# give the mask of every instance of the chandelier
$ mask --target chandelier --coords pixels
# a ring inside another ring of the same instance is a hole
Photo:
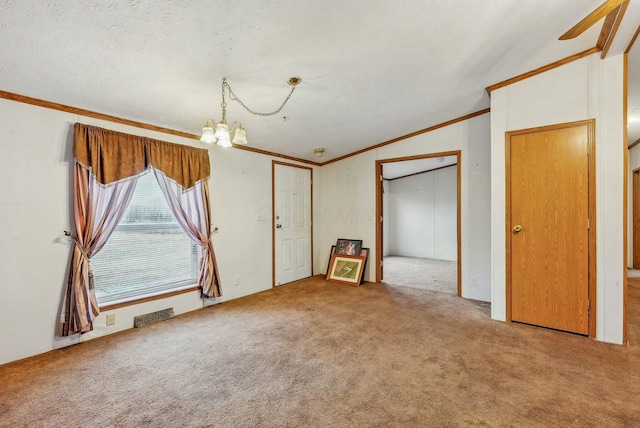
[[[214,120],[208,119],[203,128],[202,132],[201,141],[207,143],[213,143],[217,141],[217,144],[223,147],[230,147],[234,144],[241,145],[245,145],[249,142],[247,142],[245,130],[239,121],[234,121],[230,131],[226,118],[226,110],[227,104],[225,98],[226,92],[228,89],[229,99],[237,102],[251,114],[262,116],[269,116],[279,113],[290,98],[296,87],[302,80],[300,77],[290,77],[287,82],[291,87],[289,94],[282,103],[279,108],[271,112],[265,113],[255,111],[246,106],[242,100],[234,93],[224,77],[222,83],[222,119],[216,124]],[[232,140],[230,132],[235,133]]]

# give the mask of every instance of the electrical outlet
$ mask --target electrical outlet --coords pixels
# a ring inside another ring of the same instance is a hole
[[[239,281],[239,275],[236,275],[234,278],[234,285],[237,286],[240,284]]]
[[[115,320],[116,316],[115,313],[110,313],[112,314],[107,314],[106,319],[106,324],[107,326],[111,326],[115,325]]]
[[[478,279],[477,277],[473,277],[472,280],[472,284],[470,285],[474,286],[478,286]]]

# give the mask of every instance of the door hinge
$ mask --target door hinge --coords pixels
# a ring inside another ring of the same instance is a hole
[[[587,222],[587,228],[589,231],[590,227],[590,220],[588,217]]]
[[[383,220],[383,216],[380,216],[380,221],[382,224]]]
[[[383,261],[381,259],[380,261],[380,267],[384,266],[383,265]]]
[[[382,182],[383,181],[383,177],[382,173],[379,177],[379,181]]]

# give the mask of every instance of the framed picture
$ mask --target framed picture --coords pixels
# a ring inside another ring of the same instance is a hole
[[[331,264],[332,258],[336,251],[336,246],[334,245],[332,245],[331,250],[329,256],[328,263],[325,276],[325,279],[328,279],[329,277]]]
[[[336,245],[336,254],[359,256],[362,246],[362,240],[344,239],[338,239]]]
[[[368,260],[369,248],[362,247],[360,252],[360,256],[364,257],[363,273],[362,278],[360,284],[363,284],[365,281],[364,276],[364,272],[366,272],[367,264]],[[325,279],[329,279],[331,265],[332,257],[336,252],[336,246],[332,245],[329,256],[328,261],[327,269],[326,270]]]
[[[360,256],[364,257],[363,273],[362,276],[360,284],[362,284],[365,282],[364,277],[364,273],[366,272],[367,262],[368,258],[369,248],[361,248]]]
[[[363,276],[365,257],[359,256],[341,255],[336,253],[331,256],[330,269],[327,276],[327,280],[345,283],[356,286],[359,286]]]

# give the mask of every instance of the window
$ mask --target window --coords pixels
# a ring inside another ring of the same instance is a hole
[[[199,246],[184,233],[171,211],[153,173],[146,173],[139,178],[131,201],[120,223],[101,251],[91,259],[97,302],[102,306],[193,286],[197,284],[199,252]]]

